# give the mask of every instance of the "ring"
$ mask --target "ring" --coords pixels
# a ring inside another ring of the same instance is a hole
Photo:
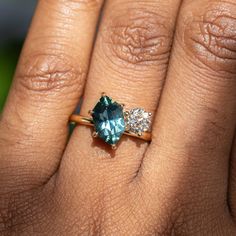
[[[70,118],[70,122],[78,124],[90,126],[94,126],[93,138],[97,138],[98,137],[110,145],[113,149],[117,149],[117,144],[123,134],[141,139],[150,142],[151,140],[151,121],[152,113],[148,112],[141,108],[135,108],[128,111],[124,111],[125,104],[120,104],[114,101],[103,92],[102,95],[98,102],[95,106],[94,109],[89,111],[90,117],[85,117],[77,114],[73,114]]]

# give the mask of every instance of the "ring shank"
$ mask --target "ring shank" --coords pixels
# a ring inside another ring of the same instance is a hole
[[[70,122],[88,126],[94,126],[93,120],[90,118],[79,115],[73,114],[70,118]],[[128,136],[134,137],[150,142],[151,140],[151,133],[149,132],[143,132],[140,136],[134,133],[131,133],[127,131],[125,131],[124,134]]]

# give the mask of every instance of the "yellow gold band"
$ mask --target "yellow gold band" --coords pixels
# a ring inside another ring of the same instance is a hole
[[[92,118],[85,117],[80,115],[73,114],[70,118],[70,122],[88,126],[94,126],[94,124]],[[137,135],[137,134],[126,131],[125,130],[124,134],[129,136],[134,137],[150,142],[151,140],[151,133],[149,132],[144,132],[140,135]]]

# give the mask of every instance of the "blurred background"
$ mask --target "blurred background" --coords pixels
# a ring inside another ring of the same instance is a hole
[[[14,73],[16,65],[22,45],[28,29],[37,1],[35,0],[25,0],[21,1],[17,0],[0,0],[0,112],[2,111],[3,107]]]

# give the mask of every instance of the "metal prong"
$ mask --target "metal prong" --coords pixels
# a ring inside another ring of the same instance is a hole
[[[126,110],[124,113],[125,116],[128,116],[129,114],[128,110],[127,112]]]
[[[102,94],[102,97],[106,96],[106,93],[104,92],[102,92],[101,96]]]
[[[131,129],[130,125],[126,125],[125,129],[127,132],[130,131],[130,127]]]
[[[123,104],[120,104],[123,109],[125,106],[125,104],[121,103]]]
[[[148,113],[148,114],[151,118],[152,114],[152,113]]]
[[[116,150],[117,148],[118,147],[114,144],[111,145],[111,146],[113,150]]]
[[[94,112],[91,110],[89,110],[88,113],[90,115],[92,115]]]
[[[92,138],[97,138],[98,137],[98,133],[94,131],[92,135],[94,137]]]
[[[142,136],[142,132],[138,132],[138,136]]]

